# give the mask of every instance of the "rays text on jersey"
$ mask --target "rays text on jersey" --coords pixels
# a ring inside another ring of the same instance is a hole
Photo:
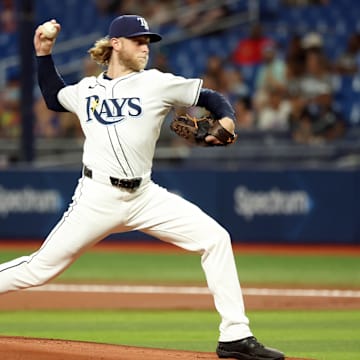
[[[139,116],[142,112],[142,110],[140,98],[136,97],[126,98],[118,98],[100,99],[98,95],[94,95],[86,97],[87,117],[87,122],[88,122],[94,119],[100,123],[105,125],[109,125],[120,122],[127,117],[135,117]]]

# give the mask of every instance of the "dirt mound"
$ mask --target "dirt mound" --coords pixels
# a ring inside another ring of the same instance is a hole
[[[84,360],[138,360],[140,359],[153,360],[165,359],[170,360],[192,360],[196,359],[211,360],[219,359],[215,353],[197,352],[169,350],[135,347],[85,342],[44,339],[39,339],[19,337],[0,337],[0,352],[2,360]],[[286,358],[289,360],[306,360],[304,359]]]

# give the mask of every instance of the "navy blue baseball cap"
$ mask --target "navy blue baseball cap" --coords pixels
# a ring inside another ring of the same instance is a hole
[[[149,27],[146,20],[142,17],[137,15],[122,15],[115,18],[110,24],[109,28],[108,37],[113,38],[121,37],[130,38],[144,35],[149,36],[151,42],[156,42],[162,39],[161,35],[149,31]]]

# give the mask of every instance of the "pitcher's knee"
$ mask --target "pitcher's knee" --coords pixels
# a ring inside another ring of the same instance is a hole
[[[213,233],[213,236],[212,247],[231,247],[231,238],[229,232],[224,228],[220,226],[219,225]]]

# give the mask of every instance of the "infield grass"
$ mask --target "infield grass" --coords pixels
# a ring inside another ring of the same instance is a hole
[[[0,334],[90,341],[129,345],[201,351],[215,351],[219,317],[215,311],[143,311],[127,310],[125,311],[16,311],[0,312]],[[302,357],[320,360],[360,360],[360,310],[327,311],[248,311],[254,333],[262,341],[270,346],[277,347],[293,357]],[[163,284],[205,284],[205,279],[201,268],[199,255],[187,253],[126,253],[90,252],[85,254],[55,281],[64,282],[80,282]],[[280,285],[349,288],[360,288],[360,273],[359,258],[346,256],[293,255],[289,256],[258,254],[236,254],[236,261],[242,285]],[[26,254],[22,251],[1,250],[0,263]]]
[[[0,312],[1,334],[7,335],[79,340],[137,346],[202,351],[214,351],[217,337],[218,315],[213,311],[143,311],[127,310],[125,311],[22,311]],[[250,311],[248,314],[257,337],[266,344],[283,350],[289,357],[302,357],[320,360],[358,360],[360,356],[360,311]]]

